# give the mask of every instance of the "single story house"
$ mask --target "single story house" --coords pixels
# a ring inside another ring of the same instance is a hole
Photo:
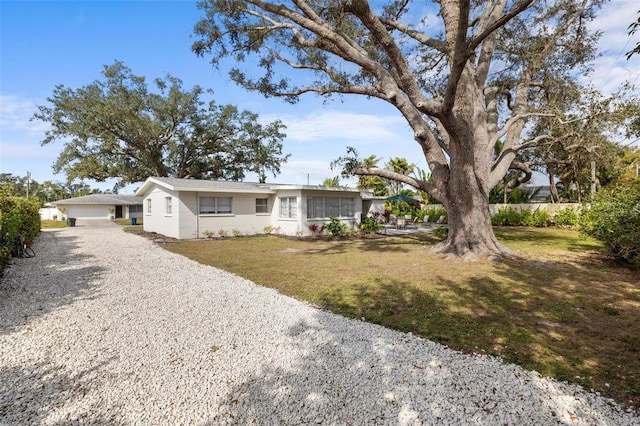
[[[349,227],[355,227],[359,224],[363,210],[363,200],[360,190],[351,188],[340,188],[306,185],[267,184],[223,181],[149,177],[134,195],[144,200],[143,207],[144,230],[179,239],[201,238],[214,235],[253,235],[271,231],[286,235],[312,235],[310,225],[315,224],[319,227],[328,222],[330,216],[338,219]]]
[[[46,207],[40,210],[41,218],[45,219],[64,220],[67,218],[74,218],[82,220],[89,219],[110,219],[140,217],[142,214],[142,207],[143,199],[132,195],[108,194],[92,194],[84,196],[61,200],[48,203],[49,207]]]

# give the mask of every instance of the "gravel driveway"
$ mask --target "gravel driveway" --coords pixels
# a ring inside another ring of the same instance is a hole
[[[80,226],[43,232],[35,245],[36,259],[17,259],[0,281],[0,425],[134,424],[149,425],[287,424],[388,425],[448,424],[517,425],[640,425],[640,419],[591,392],[547,379],[488,357],[465,355],[420,338],[327,313],[233,275],[168,252],[144,238],[124,233],[117,225]]]

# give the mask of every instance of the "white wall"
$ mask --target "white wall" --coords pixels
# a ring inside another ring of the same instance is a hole
[[[62,216],[63,216],[60,211],[56,207],[52,206],[53,207],[44,207],[39,210],[39,215],[40,213],[41,220],[62,220]]]
[[[154,232],[174,238],[188,238],[180,236],[179,217],[179,204],[176,192],[167,190],[156,186],[145,198],[143,202],[143,229],[148,232]],[[166,214],[165,197],[172,197],[172,214]],[[148,200],[151,200],[151,212],[148,211]]]
[[[371,204],[367,212],[363,212],[367,215],[373,216],[375,212],[376,213],[383,214],[385,210],[385,202],[383,198],[377,199],[378,198],[374,199],[370,199],[368,200]]]
[[[302,201],[301,190],[297,189],[291,190],[282,190],[278,191],[272,210],[271,219],[271,225],[278,228],[276,232],[287,235],[295,235],[300,232],[305,233],[305,232],[309,233],[308,227],[306,230],[302,228],[302,215],[306,215],[306,203],[303,208]],[[296,197],[297,205],[297,214],[296,218],[280,218],[280,199],[285,197]]]
[[[273,208],[274,202],[274,196],[267,194],[246,194],[211,192],[177,192],[157,187],[144,199],[143,227],[145,231],[159,233],[176,239],[206,238],[206,231],[212,232],[214,237],[219,237],[221,229],[226,236],[234,236],[234,231],[244,235],[262,234],[266,225],[271,225],[271,213],[255,213],[256,198],[269,198],[269,208]],[[232,214],[199,214],[199,197],[232,197]],[[165,197],[172,196],[172,215],[165,214]],[[152,209],[151,215],[147,211],[147,199],[151,199]]]
[[[528,204],[489,204],[491,215],[495,215],[501,208],[512,208],[521,211],[526,209],[534,211],[539,210],[546,210],[552,214],[560,210],[563,210],[568,208],[577,209],[581,208],[581,204],[575,203],[532,203]],[[422,207],[427,210],[441,208],[443,206],[439,204],[430,204]]]
[[[264,233],[267,226],[273,226],[277,233],[288,235],[310,235],[309,224],[314,223],[323,224],[328,222],[329,218],[306,220],[307,207],[306,201],[308,196],[342,197],[355,199],[355,213],[353,217],[339,219],[350,228],[359,224],[362,207],[361,198],[357,192],[343,193],[336,191],[304,191],[300,189],[280,190],[277,195],[257,193],[197,192],[193,191],[176,193],[157,186],[144,198],[144,231],[155,232],[178,239],[206,238],[209,233],[214,237],[219,237],[221,233],[227,236],[234,236],[237,232],[241,235],[254,235]],[[199,214],[199,197],[232,197],[232,214]],[[297,201],[297,218],[280,218],[280,197],[295,197]],[[258,198],[268,198],[268,213],[256,213],[256,202]],[[165,214],[165,199],[168,195],[172,197],[172,215]],[[152,210],[150,215],[147,211],[147,200],[151,200]]]
[[[353,192],[324,191],[320,190],[312,191],[307,190],[302,192],[301,203],[302,208],[301,221],[301,226],[302,235],[312,235],[308,225],[315,224],[320,226],[325,225],[329,222],[329,218],[317,218],[307,219],[307,211],[308,197],[331,197],[355,199],[355,211],[353,217],[339,217],[340,223],[347,225],[348,229],[357,229],[360,223],[362,211],[362,200],[359,193]]]
[[[256,198],[268,198],[268,205],[269,209],[273,209],[275,197],[269,194],[248,194],[199,192],[198,197],[232,197],[232,214],[212,214],[198,215],[198,236],[202,238],[206,236],[205,232],[209,231],[214,233],[215,238],[219,236],[221,230],[228,236],[234,236],[234,230],[241,235],[254,235],[264,233],[264,228],[271,224],[271,213],[256,213]],[[195,204],[195,194],[191,192],[190,196],[193,196],[193,201],[189,201]],[[193,211],[198,211],[195,207]]]

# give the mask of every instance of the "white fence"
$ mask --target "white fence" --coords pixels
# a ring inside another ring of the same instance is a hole
[[[533,211],[542,210],[546,210],[553,216],[554,213],[567,209],[573,209],[578,210],[582,205],[578,203],[532,203],[528,204],[489,204],[491,215],[495,215],[501,208],[511,208],[518,211],[529,210]],[[439,204],[429,204],[424,207],[424,209],[429,210],[443,208],[443,206]]]

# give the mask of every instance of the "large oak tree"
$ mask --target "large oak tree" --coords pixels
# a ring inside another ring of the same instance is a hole
[[[263,183],[269,173],[278,174],[282,163],[286,162],[288,155],[282,155],[283,124],[278,120],[262,126],[258,121],[258,115],[249,111],[241,111],[233,105],[217,105],[212,101],[206,104],[202,99],[204,92],[198,85],[189,90],[182,89],[182,81],[170,75],[154,80],[155,91],[150,91],[144,77],[134,75],[122,62],[103,67],[103,78],[76,90],[59,85],[48,99],[50,105],[40,107],[34,118],[50,123],[51,128],[46,134],[43,145],[61,139],[66,143],[53,168],[57,172],[64,171],[69,180],[86,178],[102,181],[108,178],[117,178],[120,185],[143,181],[150,176],[210,179],[242,180],[247,172],[255,172]]]
[[[410,125],[429,165],[433,183],[377,168],[364,168],[358,156],[343,158],[347,172],[359,175],[375,175],[400,181],[427,192],[446,207],[449,219],[449,237],[437,251],[473,258],[479,255],[502,255],[508,250],[494,238],[488,205],[489,192],[513,166],[518,151],[532,147],[544,140],[544,135],[528,135],[526,121],[536,114],[557,114],[542,109],[544,97],[559,86],[553,82],[576,80],[582,66],[593,59],[596,35],[590,34],[586,27],[602,0],[444,0],[436,1],[296,0],[277,2],[258,0],[206,0],[199,5],[207,15],[194,27],[198,39],[192,47],[198,55],[211,55],[214,66],[229,57],[237,62],[229,75],[245,88],[294,101],[304,93],[333,94],[357,94],[381,100],[394,106]],[[499,142],[503,146],[496,157],[493,150]],[[291,69],[297,72],[295,80],[291,78]]]

